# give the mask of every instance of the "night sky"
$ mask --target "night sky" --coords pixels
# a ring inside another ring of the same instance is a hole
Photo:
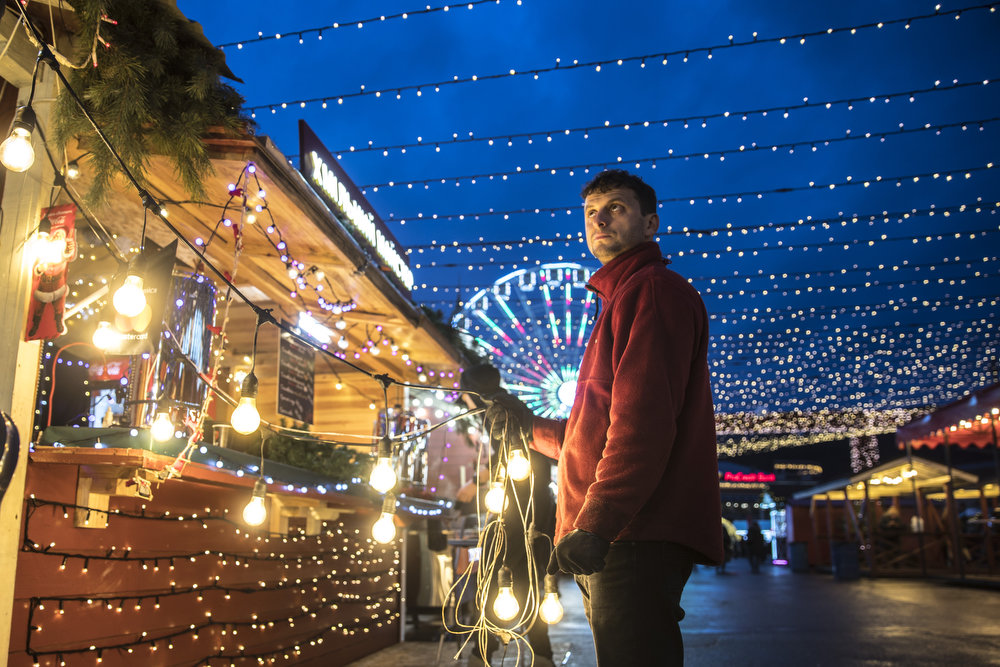
[[[998,171],[1000,15],[986,7],[908,1],[871,3],[733,2],[692,3],[572,0],[490,0],[433,11],[416,2],[182,2],[178,4],[225,53],[258,128],[298,165],[297,121],[304,118],[341,163],[406,249],[417,278],[414,300],[451,314],[460,300],[512,271],[549,262],[572,261],[598,268],[583,242],[579,189],[598,170],[617,165],[634,171],[656,188],[660,201],[660,245],[675,269],[700,289],[711,317],[716,402],[719,413],[905,408],[942,403],[996,380],[998,294]]]

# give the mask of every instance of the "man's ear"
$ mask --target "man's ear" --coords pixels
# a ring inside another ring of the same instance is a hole
[[[650,215],[646,222],[645,236],[647,240],[651,240],[655,235],[658,230],[659,224],[659,219],[658,214],[655,213]]]

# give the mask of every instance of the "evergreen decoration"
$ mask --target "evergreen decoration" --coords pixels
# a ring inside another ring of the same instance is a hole
[[[249,122],[239,115],[244,98],[220,77],[239,81],[226,66],[224,55],[206,40],[198,23],[185,19],[172,0],[68,0],[78,15],[76,63],[88,61],[98,28],[107,47],[98,45],[94,62],[88,62],[82,69],[66,70],[69,81],[136,178],[143,184],[150,155],[169,156],[179,179],[193,199],[204,198],[203,178],[213,171],[203,138],[212,131],[232,135],[245,130]],[[86,199],[93,205],[105,200],[112,180],[120,173],[119,165],[67,91],[63,90],[59,95],[55,117],[55,137],[62,147],[75,138],[83,150],[90,151],[88,158],[94,177]]]
[[[360,454],[344,446],[337,446],[313,440],[301,439],[284,434],[276,434],[267,438],[265,442],[265,459],[304,469],[326,477],[336,482],[348,482],[356,478],[366,478],[372,463],[366,455]],[[305,425],[296,427],[305,429]]]

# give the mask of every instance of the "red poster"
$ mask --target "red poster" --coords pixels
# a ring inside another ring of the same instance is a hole
[[[27,249],[34,255],[32,289],[29,307],[25,340],[42,340],[55,338],[67,332],[63,316],[67,291],[67,264],[76,256],[75,225],[76,206],[70,204],[42,209],[39,230]]]

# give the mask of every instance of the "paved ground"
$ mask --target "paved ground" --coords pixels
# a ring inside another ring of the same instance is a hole
[[[745,560],[731,563],[726,574],[718,575],[713,568],[697,568],[685,591],[682,603],[688,615],[682,624],[688,667],[712,667],[737,663],[740,667],[773,666],[1000,665],[1000,591],[907,579],[838,581],[828,574],[792,574],[787,567],[766,567],[760,575],[751,574]],[[578,667],[596,667],[589,631],[576,588],[568,578],[562,586],[566,617],[550,631],[557,664]],[[452,660],[458,646],[454,641],[446,641],[437,663],[438,642],[411,642],[395,646],[352,664],[356,667],[421,667],[465,665],[468,648],[458,662]],[[503,666],[514,667],[516,661],[508,654]],[[494,656],[493,665],[501,665],[500,652]]]

